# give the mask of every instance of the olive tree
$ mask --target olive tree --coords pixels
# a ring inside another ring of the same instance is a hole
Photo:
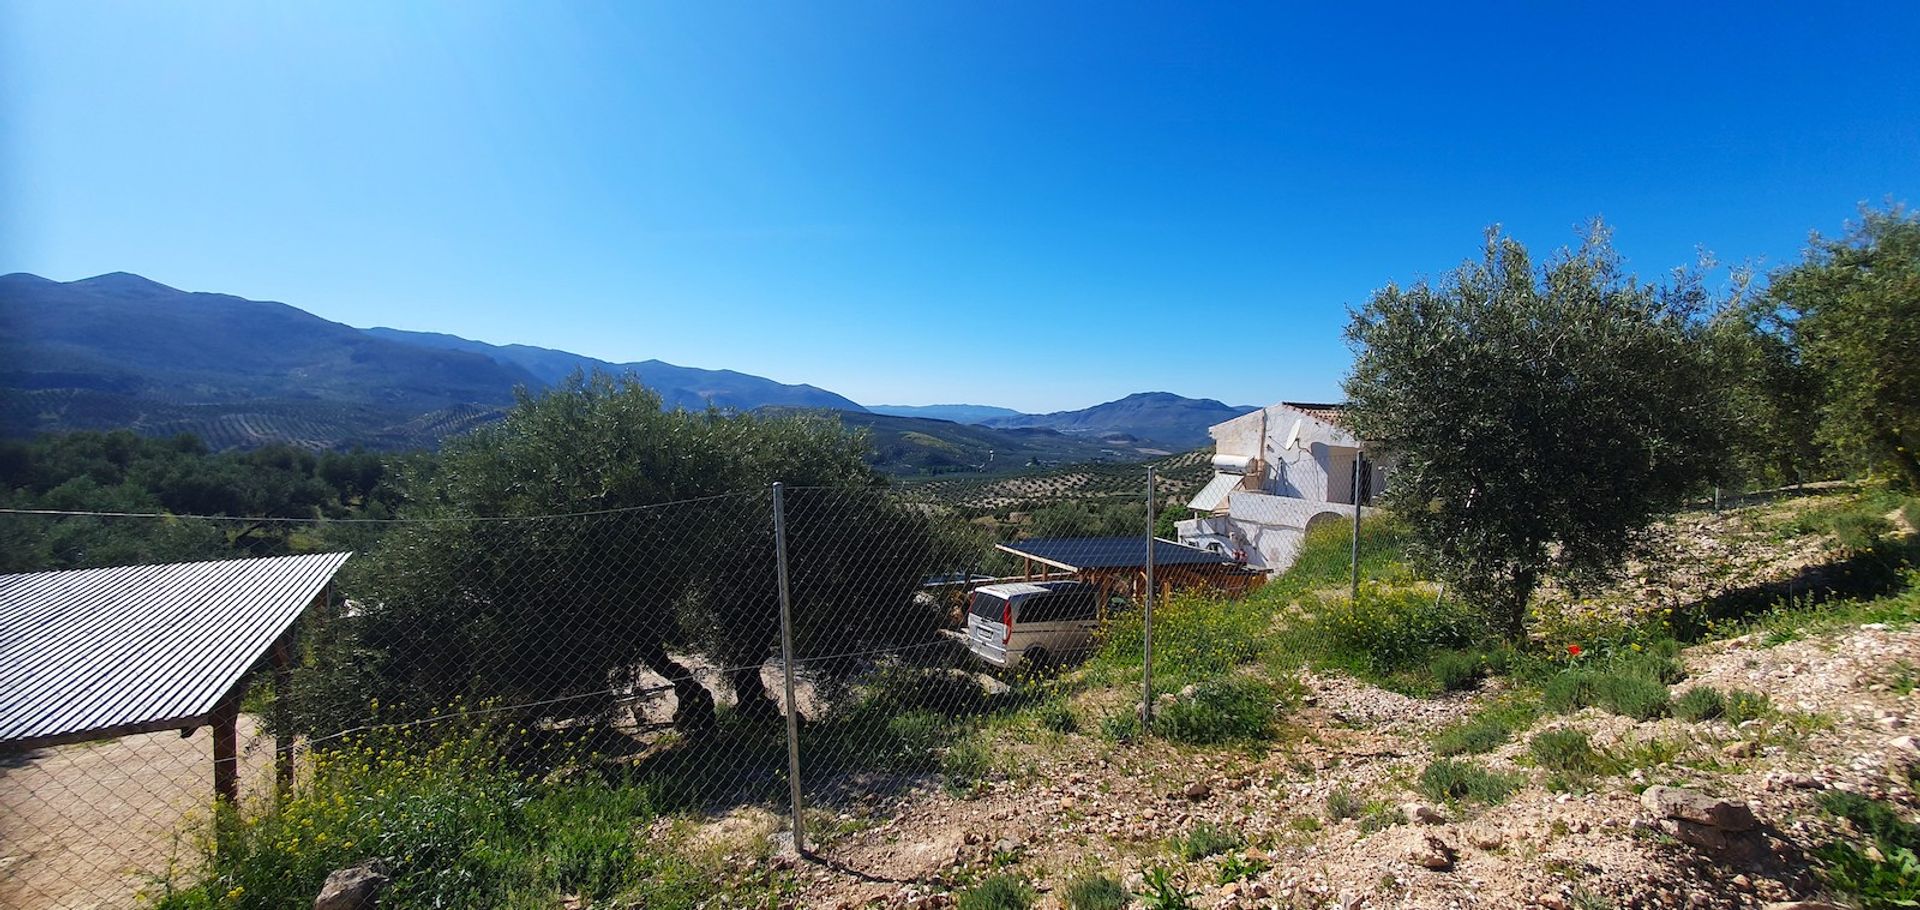
[[[584,718],[611,707],[621,676],[643,666],[672,681],[679,705],[676,721],[691,732],[709,728],[715,718],[713,697],[672,654],[696,652],[727,669],[745,708],[766,707],[758,668],[779,646],[769,485],[781,479],[807,498],[838,494],[830,524],[796,521],[794,559],[797,579],[829,571],[845,575],[834,613],[843,639],[928,629],[911,596],[932,558],[927,516],[902,509],[872,489],[880,480],[866,464],[866,442],[829,418],[664,410],[660,396],[636,382],[597,375],[574,380],[540,397],[523,396],[503,421],[450,442],[438,460],[404,479],[406,524],[386,538],[365,569],[361,646],[377,654],[378,690],[420,706],[473,696],[527,705],[589,694],[553,710]]]
[[[1802,262],[1774,275],[1771,286],[1772,299],[1778,306],[1786,336],[1796,344],[1817,378],[1820,393],[1821,439],[1854,463],[1890,469],[1911,489],[1920,489],[1920,231],[1920,217],[1900,206],[1868,211],[1839,238],[1814,236]]]
[[[1577,249],[1563,250],[1538,268],[1520,242],[1490,230],[1482,254],[1437,282],[1383,288],[1351,316],[1347,334],[1357,358],[1345,385],[1350,425],[1375,455],[1395,463],[1387,497],[1411,529],[1415,560],[1485,608],[1494,626],[1513,639],[1523,636],[1529,596],[1548,574],[1578,581],[1606,575],[1655,517],[1713,480],[1724,463],[1727,407],[1715,386],[1719,370],[1704,340],[1711,301],[1698,280],[1684,274],[1668,285],[1646,285],[1625,273],[1603,227],[1596,224]]]

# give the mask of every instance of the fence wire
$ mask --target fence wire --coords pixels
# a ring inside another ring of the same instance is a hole
[[[640,508],[525,518],[443,516],[353,524],[92,514],[0,514],[12,572],[127,562],[128,555],[182,559],[352,547],[357,553],[291,633],[292,669],[281,676],[264,660],[250,676],[238,726],[240,794],[230,807],[211,798],[212,734],[206,727],[21,751],[0,745],[0,906],[278,906],[308,903],[326,872],[376,858],[396,889],[437,906],[490,905],[508,886],[591,900],[654,886],[665,874],[645,854],[676,836],[672,818],[748,815],[764,830],[792,834],[788,746],[797,747],[809,847],[819,847],[850,803],[919,787],[971,787],[993,770],[970,734],[994,716],[1048,697],[1048,675],[1101,647],[1102,628],[1147,593],[1140,580],[1119,570],[1095,584],[1074,584],[1072,573],[995,548],[1013,530],[928,491],[797,487],[782,491],[797,740],[790,740],[773,491],[767,489]],[[496,837],[530,839],[545,858],[529,871],[476,853],[473,843]],[[574,859],[570,830],[604,833],[627,864]],[[288,738],[295,778],[285,793],[275,787],[276,733]],[[1017,640],[1006,591],[1059,595],[1025,604]]]

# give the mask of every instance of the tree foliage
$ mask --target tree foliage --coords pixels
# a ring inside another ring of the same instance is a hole
[[[295,549],[294,535],[306,521],[386,515],[392,500],[387,458],[366,452],[312,452],[279,445],[246,452],[210,453],[196,437],[145,438],[124,430],[107,433],[83,432],[0,443],[0,506],[23,509],[291,519],[295,521],[208,522],[188,518],[166,519],[36,516],[9,518],[0,541],[0,571],[26,571],[286,553]]]
[[[1868,209],[1840,238],[1814,236],[1802,262],[1774,275],[1770,291],[1780,319],[1782,343],[1797,344],[1819,385],[1821,439],[1859,464],[1890,469],[1911,488],[1920,489],[1920,303],[1920,216],[1898,205],[1881,210]]]
[[[1705,339],[1712,301],[1695,277],[1683,274],[1668,285],[1644,285],[1624,271],[1603,227],[1596,225],[1577,249],[1563,251],[1538,268],[1518,241],[1490,231],[1481,260],[1463,265],[1440,283],[1385,287],[1352,317],[1347,334],[1358,358],[1346,385],[1352,427],[1374,452],[1395,462],[1388,496],[1411,529],[1416,560],[1488,609],[1497,627],[1514,637],[1523,635],[1526,601],[1548,573],[1579,580],[1606,574],[1655,516],[1715,479],[1724,465],[1729,411],[1715,384],[1721,369]]]
[[[796,623],[805,648],[929,633],[937,617],[913,592],[937,561],[936,531],[927,518],[871,491],[880,480],[865,463],[865,443],[829,419],[664,410],[659,395],[634,381],[596,375],[520,401],[502,422],[448,443],[433,471],[407,477],[404,517],[418,519],[392,532],[369,565],[360,645],[381,656],[373,686],[387,697],[428,709],[462,696],[530,703],[583,693],[603,693],[576,705],[582,715],[614,708],[606,692],[642,665],[674,682],[681,725],[698,731],[714,722],[714,700],[670,654],[696,651],[730,669],[744,711],[765,710],[759,667],[778,648],[778,606],[769,487],[777,479],[790,487],[788,513]],[[467,519],[570,515],[511,523]]]

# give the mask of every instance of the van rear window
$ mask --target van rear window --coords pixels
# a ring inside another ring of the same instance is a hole
[[[997,622],[1002,621],[1006,600],[992,594],[977,592],[973,596],[970,611],[973,615],[985,620]]]

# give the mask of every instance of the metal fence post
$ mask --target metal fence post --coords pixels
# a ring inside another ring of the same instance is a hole
[[[1352,501],[1354,509],[1354,516],[1351,546],[1351,601],[1357,604],[1360,584],[1360,561],[1361,509],[1362,473],[1365,469],[1365,459],[1362,451],[1356,450],[1354,458]]]
[[[784,519],[784,487],[780,481],[772,485],[774,530],[780,610],[790,798],[794,847],[797,854],[805,855],[803,811],[800,776],[798,734],[798,709],[795,694],[796,665],[794,655],[786,531]]]
[[[1152,620],[1155,595],[1154,558],[1153,550],[1155,521],[1154,506],[1155,469],[1151,465],[1147,469],[1146,500],[1146,523],[1145,592],[1143,602],[1143,700],[1141,709],[1142,737],[1150,732],[1153,715],[1152,652]]]

